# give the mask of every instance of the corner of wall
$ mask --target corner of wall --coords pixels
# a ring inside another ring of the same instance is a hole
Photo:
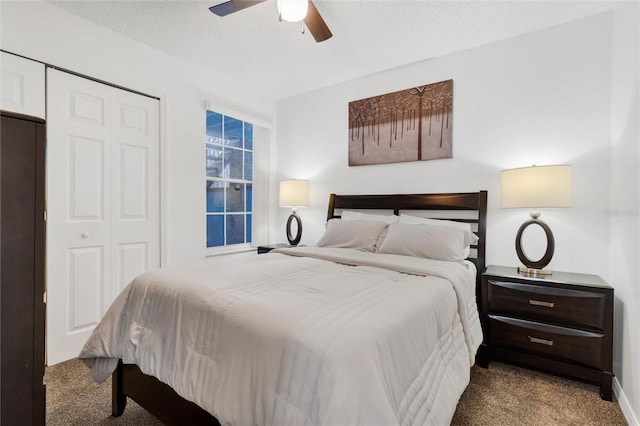
[[[630,426],[636,426],[640,425],[638,418],[634,412],[616,376],[613,380],[613,391],[617,401],[624,416]]]

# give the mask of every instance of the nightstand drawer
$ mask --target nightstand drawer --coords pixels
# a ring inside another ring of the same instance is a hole
[[[488,280],[489,305],[488,309],[490,313],[520,317],[562,325],[582,327],[599,330],[604,330],[605,308],[605,295],[601,293],[518,283]]]
[[[586,366],[597,368],[601,368],[602,352],[604,334],[550,325],[529,321],[493,315],[489,315],[489,327],[491,331],[489,341],[490,346],[505,347],[525,351],[529,353],[554,357],[554,358],[568,360],[582,364]]]

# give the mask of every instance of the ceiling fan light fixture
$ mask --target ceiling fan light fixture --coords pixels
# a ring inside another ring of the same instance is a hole
[[[281,19],[290,22],[297,22],[301,21],[306,17],[308,9],[308,0],[277,0],[278,9]]]

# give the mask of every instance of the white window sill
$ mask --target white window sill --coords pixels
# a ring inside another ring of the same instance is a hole
[[[254,251],[258,248],[251,246],[247,244],[240,244],[242,245],[237,245],[224,247],[220,247],[208,248],[206,255],[208,257],[231,254],[247,252]]]

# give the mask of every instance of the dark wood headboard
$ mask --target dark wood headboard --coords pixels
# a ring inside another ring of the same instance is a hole
[[[409,214],[413,211],[423,211],[430,212],[429,218],[453,220],[472,224],[472,228],[477,228],[474,232],[479,238],[478,243],[471,248],[475,250],[475,256],[468,259],[477,265],[476,294],[480,291],[481,274],[485,271],[486,240],[487,190],[471,193],[414,194],[376,195],[341,195],[331,194],[329,200],[327,220],[341,216],[339,212],[343,210],[378,210],[393,211],[397,216],[402,212]],[[456,218],[456,212],[466,212]]]

